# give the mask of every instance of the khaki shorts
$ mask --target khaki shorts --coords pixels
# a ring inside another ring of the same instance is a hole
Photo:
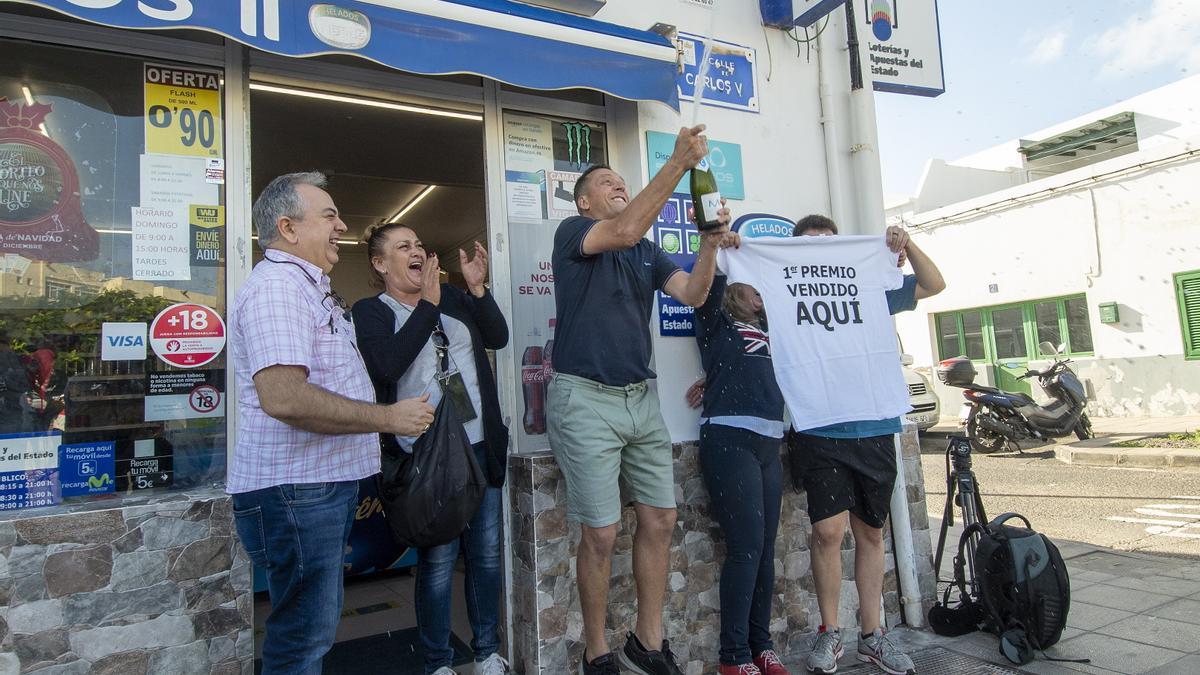
[[[671,440],[661,414],[657,397],[644,382],[621,387],[609,386],[584,378],[557,373],[549,385],[547,404],[548,439],[566,481],[568,517],[590,527],[604,527],[620,521],[623,487],[626,500],[658,508],[676,508]]]

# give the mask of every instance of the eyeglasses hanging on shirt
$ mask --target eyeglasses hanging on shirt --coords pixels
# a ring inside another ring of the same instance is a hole
[[[470,398],[461,372],[450,353],[450,340],[440,316],[429,338],[436,352],[436,364],[434,378],[438,384],[443,396],[450,399],[461,422],[465,423],[475,419],[478,415]],[[414,308],[389,298],[388,302],[395,308],[402,308],[411,316]]]
[[[340,295],[331,288],[325,292],[322,299],[322,308],[331,313],[328,326],[332,335],[337,332],[334,323],[334,308],[340,309],[345,320],[350,322],[349,307]],[[319,281],[313,278],[303,266],[296,262],[289,260],[280,260],[272,259],[264,253],[263,259],[269,262],[277,264],[289,264],[297,267],[319,292],[321,289]],[[327,301],[330,306],[325,306]]]
[[[431,335],[431,340],[437,354],[437,371],[436,376],[444,397],[448,397],[455,408],[461,422],[465,423],[475,419],[477,414],[466,388],[465,381],[460,370],[455,363],[452,368],[448,336],[439,317],[438,322]]]

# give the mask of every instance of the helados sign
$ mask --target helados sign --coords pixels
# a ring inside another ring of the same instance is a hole
[[[734,222],[731,229],[743,237],[750,238],[779,237],[791,237],[794,226],[793,221],[782,217],[769,214],[757,213],[752,213],[741,216]]]

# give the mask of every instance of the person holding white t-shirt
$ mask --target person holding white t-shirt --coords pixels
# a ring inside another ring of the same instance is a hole
[[[890,499],[897,473],[893,436],[902,430],[900,418],[843,422],[787,433],[794,482],[806,490],[808,508],[813,527],[810,539],[811,561],[822,624],[806,666],[810,672],[834,673],[843,652],[839,608],[842,574],[841,544],[848,525],[855,536],[855,581],[860,601],[859,660],[873,662],[885,672],[895,675],[908,675],[916,672],[912,660],[887,638],[879,624],[885,564],[882,527],[889,513]],[[889,313],[914,310],[917,301],[938,294],[946,285],[934,262],[910,240],[905,230],[891,225],[884,234],[888,248],[899,253],[899,267],[908,259],[914,274],[904,275],[901,287],[885,292]],[[837,236],[837,224],[827,217],[814,214],[798,220],[792,236]]]
[[[837,225],[827,217],[813,214],[799,220],[792,236],[829,237],[825,239],[744,239],[737,253],[728,248],[718,255],[718,264],[732,282],[748,283],[759,291],[772,326],[771,341],[774,371],[794,428],[786,434],[795,486],[805,490],[812,529],[811,538],[812,566],[822,623],[807,665],[809,672],[834,673],[843,651],[838,613],[841,587],[841,543],[848,525],[856,538],[855,577],[859,597],[862,634],[858,644],[858,657],[894,675],[915,674],[912,660],[886,637],[878,624],[884,571],[883,531],[897,474],[893,435],[901,431],[900,415],[910,410],[906,385],[902,374],[891,315],[915,308],[916,301],[942,291],[946,285],[934,263],[898,227],[888,227],[882,242],[875,236],[836,237]],[[706,393],[706,382],[700,379],[687,392],[689,404],[695,406]],[[915,273],[905,276],[900,270],[907,260]]]

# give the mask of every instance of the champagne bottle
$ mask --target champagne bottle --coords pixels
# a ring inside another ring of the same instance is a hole
[[[690,171],[690,188],[697,228],[702,231],[713,228],[718,226],[717,212],[721,207],[721,198],[715,177],[710,168],[708,158],[704,158]]]

